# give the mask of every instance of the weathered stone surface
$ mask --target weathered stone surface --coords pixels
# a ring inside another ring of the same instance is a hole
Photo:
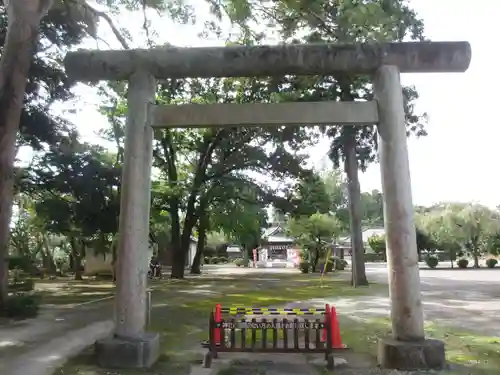
[[[219,126],[223,127],[244,126],[309,125],[335,124],[342,125],[348,124],[357,125],[373,124],[378,122],[377,104],[373,101],[361,102],[345,102],[323,101],[320,102],[265,103],[226,104],[191,104],[159,106],[152,106],[151,111],[152,116],[151,125],[155,127],[202,127]]]
[[[293,74],[308,75],[323,75],[347,72],[354,74],[373,74],[381,65],[396,65],[402,73],[463,72],[467,70],[471,60],[471,48],[469,42],[405,42],[403,43],[373,43],[349,45],[325,44],[295,44],[271,46],[245,46],[182,48],[169,47],[150,49],[96,51],[82,50],[68,53],[65,59],[66,70],[71,79],[88,81],[107,80],[126,80],[135,70],[142,69],[158,78],[258,76]]]
[[[153,139],[152,129],[148,125],[148,113],[150,104],[154,101],[156,83],[154,77],[146,73],[136,72],[129,81],[128,106],[128,112],[125,130],[125,143],[124,162],[122,170],[122,183],[119,225],[118,248],[117,278],[116,297],[116,335],[123,337],[133,337],[140,336],[144,330],[146,322],[147,292],[147,270],[149,261],[148,254],[144,249],[148,249],[149,217],[150,210],[152,149]]]
[[[127,339],[115,337],[105,339],[96,342],[95,347],[97,359],[99,365],[108,368],[149,368],[158,360],[160,353],[160,346],[159,335],[156,333],[145,333],[141,338],[133,339]]]
[[[398,68],[394,66],[382,66],[375,75],[373,85],[375,97],[378,107],[379,116],[378,133],[379,156],[384,208],[384,223],[388,264],[388,275],[391,303],[391,316],[393,333],[396,338],[403,341],[417,341],[425,338],[424,323],[420,285],[418,257],[411,186],[410,170],[405,119],[404,104]]]
[[[412,342],[398,341],[391,337],[379,340],[378,345],[378,364],[383,368],[403,370],[446,369],[445,350],[444,342],[432,339],[428,339]]]

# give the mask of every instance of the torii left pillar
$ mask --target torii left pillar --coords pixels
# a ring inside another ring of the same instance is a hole
[[[125,133],[124,169],[122,174],[121,201],[118,248],[117,287],[115,319],[116,326],[114,336],[97,342],[96,351],[99,365],[111,368],[147,368],[156,362],[159,357],[160,349],[159,334],[145,331],[146,319],[147,258],[151,183],[152,148],[153,136],[148,120],[149,109],[154,100],[156,81],[151,74],[144,72],[135,72],[129,77],[128,96],[128,110]]]

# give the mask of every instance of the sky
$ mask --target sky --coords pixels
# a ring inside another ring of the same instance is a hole
[[[416,110],[429,114],[428,137],[409,139],[409,151],[413,198],[415,205],[428,205],[444,201],[473,201],[492,207],[500,205],[500,179],[496,174],[500,135],[500,120],[496,119],[495,96],[492,91],[500,86],[500,76],[494,73],[494,65],[498,66],[498,60],[493,58],[493,47],[498,44],[495,27],[500,11],[500,2],[496,0],[478,0],[473,3],[463,0],[412,0],[411,5],[424,20],[426,36],[435,41],[470,41],[472,48],[472,58],[470,67],[466,73],[430,74],[402,74],[402,84],[415,85],[420,95]],[[78,127],[84,140],[91,142],[99,142],[94,132],[107,126],[105,119],[95,111],[100,99],[89,89],[80,85],[76,91],[80,96],[77,103],[79,110],[76,115],[67,115]],[[200,26],[177,25],[162,19],[160,39],[178,46],[214,46],[223,43],[214,39],[199,39]],[[381,189],[379,165],[375,164],[360,176],[361,190]],[[329,165],[325,152],[329,143],[326,139],[310,150],[311,161],[319,168]],[[119,25],[137,29],[140,35],[140,23],[135,16],[122,16],[116,20]],[[109,48],[101,42],[87,42],[84,48]],[[76,103],[67,103],[56,110],[62,110]],[[196,8],[201,15],[207,9],[201,6]],[[120,48],[117,44],[110,41],[111,48]],[[112,36],[108,34],[107,40],[113,40]]]

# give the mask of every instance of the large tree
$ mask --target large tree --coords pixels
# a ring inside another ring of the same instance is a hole
[[[64,139],[33,164],[28,172],[28,177],[24,183],[24,190],[30,193],[32,197],[36,197],[35,206],[36,213],[44,221],[46,230],[55,235],[63,236],[67,241],[71,249],[70,254],[76,278],[81,278],[80,270],[81,262],[88,244],[92,243],[95,251],[106,251],[117,231],[117,219],[119,212],[119,198],[117,194],[119,184],[120,169],[115,168],[113,155],[108,155],[103,148],[80,143],[74,135]]]
[[[42,112],[49,113],[49,105],[44,103],[43,97],[48,92],[52,99],[62,99],[67,90],[67,84],[60,68],[61,55],[68,47],[78,43],[85,34],[98,39],[97,28],[100,19],[107,23],[123,48],[129,48],[130,33],[116,27],[107,12],[96,8],[85,0],[22,0],[10,1],[4,0],[0,15],[0,33],[3,43],[0,61],[0,260],[4,260],[0,263],[0,305],[4,303],[7,296],[7,268],[5,260],[7,256],[9,229],[12,207],[14,176],[14,161],[17,149],[16,142],[19,131],[30,135],[27,139],[30,143],[37,142],[37,138],[47,139],[53,134],[56,127],[53,121],[48,123]],[[147,33],[148,20],[146,16],[148,8],[165,11],[175,18],[187,21],[192,8],[183,4],[166,1],[99,1],[99,8],[105,6],[109,12],[116,12],[121,9],[140,11],[144,18],[144,27]],[[64,83],[56,86],[41,84],[39,67],[53,71],[53,75],[48,75],[50,81]],[[34,107],[40,107],[35,111],[29,111]],[[40,121],[35,121],[37,114]]]
[[[248,191],[257,188],[248,178],[248,172],[258,173],[269,179],[285,181],[287,177],[298,177],[305,171],[303,165],[306,155],[300,153],[303,148],[315,141],[315,131],[301,127],[277,127],[250,127],[195,129],[168,129],[155,131],[155,139],[153,148],[154,164],[166,186],[165,202],[170,216],[171,246],[173,253],[172,277],[181,279],[184,275],[184,266],[191,236],[200,219],[206,217],[206,209],[213,206],[218,197],[227,198],[224,194],[228,193],[234,186],[246,186]],[[169,80],[161,83],[158,88],[158,104],[177,104],[189,102],[202,103],[232,103],[269,102],[273,100],[273,95],[281,90],[282,86],[272,79],[248,79]],[[111,111],[113,123],[123,127],[125,110],[123,97],[113,105],[107,106],[107,112]],[[275,196],[279,193],[265,184],[262,184],[260,196]],[[289,186],[283,182],[282,188]],[[245,196],[240,194],[238,200]],[[238,188],[237,193],[243,190]]]
[[[236,180],[228,186],[220,185],[220,188],[224,189],[224,193],[214,194],[217,198],[213,201],[210,211],[211,221],[210,219],[211,228],[225,233],[232,243],[238,244],[242,248],[244,252],[245,259],[247,260],[252,250],[260,244],[261,234],[261,229],[266,227],[268,217],[265,207],[274,197],[266,191],[263,191],[259,185],[250,180]],[[195,261],[192,267],[192,273],[195,269],[196,263]],[[200,225],[203,223],[200,217]]]
[[[479,267],[479,258],[484,254],[491,251],[491,239],[495,237],[500,228],[500,217],[498,212],[492,210],[487,207],[477,204],[451,203],[445,203],[430,208],[427,213],[418,215],[417,223],[428,236],[432,239],[436,249],[449,251],[453,258],[455,254],[462,255],[467,255],[473,258],[474,262],[474,267]]]
[[[423,40],[423,24],[405,0],[383,0],[345,1],[319,0],[305,4],[301,1],[282,1],[271,3],[260,3],[249,17],[258,15],[272,20],[286,42],[298,41],[315,42],[351,43],[375,41],[401,41],[405,39]],[[332,139],[329,156],[337,167],[342,164],[347,177],[347,185],[353,253],[353,285],[367,284],[364,266],[362,231],[362,215],[358,169],[364,170],[369,163],[376,161],[377,141],[376,125],[359,127],[345,126],[326,127],[325,132]],[[345,75],[332,77],[291,78],[290,90],[302,92],[289,100],[301,101],[336,100],[349,101],[374,99],[369,77]],[[403,91],[406,101],[406,119],[409,132],[423,136],[422,117],[414,113],[413,102],[419,96],[413,87],[405,87]],[[299,90],[307,86],[308,91]]]
[[[1,47],[0,70],[0,280],[0,306],[4,303],[7,293],[7,267],[6,260],[8,255],[9,229],[12,207],[14,176],[13,162],[17,149],[22,146],[28,146],[37,151],[45,149],[47,145],[56,144],[69,129],[70,125],[50,111],[50,106],[54,101],[67,99],[71,97],[66,77],[62,68],[56,61],[60,60],[65,47],[79,43],[84,35],[83,25],[68,22],[66,10],[54,8],[40,24],[40,37],[37,42],[37,31],[25,25],[25,16],[19,17],[18,12],[33,12],[33,6],[40,5],[38,1],[10,1],[7,7],[0,4],[0,43]],[[32,63],[30,54],[34,54]],[[45,10],[42,5],[39,10]],[[20,136],[16,133],[19,128]]]
[[[333,215],[327,214],[315,213],[309,216],[302,216],[298,218],[291,219],[288,225],[287,230],[297,241],[303,248],[303,249],[309,256],[309,260],[311,264],[312,271],[315,272],[319,260],[326,255],[327,250],[340,234],[342,230],[342,223]]]

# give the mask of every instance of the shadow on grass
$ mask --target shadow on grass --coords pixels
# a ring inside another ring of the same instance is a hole
[[[160,361],[150,370],[139,370],[114,372],[107,369],[99,369],[96,364],[92,349],[88,350],[55,373],[57,375],[125,375],[182,374],[187,373],[190,364],[195,363],[199,364],[201,359],[199,352],[201,341],[208,339],[208,326],[210,314],[216,303],[221,303],[227,306],[266,306],[323,297],[329,298],[360,295],[372,292],[378,289],[375,285],[369,288],[362,288],[354,289],[349,286],[347,281],[334,277],[325,278],[325,287],[319,287],[319,278],[304,277],[300,275],[292,278],[289,277],[277,284],[263,282],[261,287],[257,287],[255,283],[243,278],[228,282],[224,279],[218,278],[211,278],[209,287],[218,289],[224,295],[220,296],[210,296],[178,293],[180,288],[185,289],[206,284],[208,279],[184,280],[171,282],[163,281],[156,282],[157,290],[153,295],[153,309],[151,313],[151,323],[150,330],[161,334],[162,356]]]
[[[451,372],[443,372],[451,374],[495,375],[499,373],[500,363],[500,338],[483,336],[470,332],[463,332],[458,329],[439,325],[429,322],[426,326],[426,336],[445,341],[447,358],[451,368]],[[344,344],[351,348],[356,352],[370,355],[375,362],[378,338],[391,334],[391,324],[389,319],[379,318],[362,320],[339,316],[340,327]]]
[[[57,370],[53,375],[156,375],[160,374],[179,375],[189,374],[191,364],[201,365],[202,355],[192,349],[202,348],[199,343],[207,337],[208,315],[203,311],[198,311],[184,307],[172,306],[165,306],[161,308],[153,309],[151,314],[152,322],[148,330],[160,333],[161,347],[161,358],[151,369],[139,370],[116,370],[99,368],[96,364],[96,360],[93,347],[87,349],[77,357],[71,360],[62,368]]]
[[[47,305],[70,305],[79,304],[113,296],[115,287],[113,283],[102,281],[94,281],[90,280],[78,281],[73,280],[72,282],[60,281],[57,283],[50,283],[40,282],[35,285],[35,290],[42,298],[42,304]]]

